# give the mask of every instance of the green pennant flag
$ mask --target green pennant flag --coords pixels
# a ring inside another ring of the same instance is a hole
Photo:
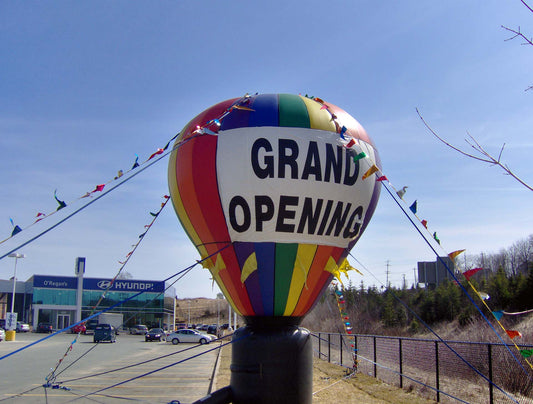
[[[521,348],[520,353],[524,358],[528,358],[532,356],[533,354],[533,349],[522,349]]]

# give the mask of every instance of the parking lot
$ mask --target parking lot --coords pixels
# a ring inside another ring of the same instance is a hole
[[[183,343],[176,345],[164,342],[144,342],[144,335],[129,335],[122,332],[117,338],[117,342],[94,344],[92,335],[81,335],[77,342],[72,344],[76,336],[72,334],[62,334],[55,336],[4,359],[0,360],[0,400],[7,402],[42,403],[90,402],[109,403],[122,402],[126,399],[154,403],[167,403],[174,400],[184,403],[190,403],[206,395],[209,389],[218,352],[219,342],[203,345]],[[47,334],[17,333],[15,341],[0,341],[0,357],[24,347],[48,335]],[[68,350],[68,355],[63,359],[56,373],[57,377],[52,384],[55,388],[50,387],[45,389],[46,377]]]

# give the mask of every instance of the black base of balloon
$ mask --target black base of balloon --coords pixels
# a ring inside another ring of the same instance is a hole
[[[303,328],[298,327],[301,318],[276,317],[251,317],[246,319],[247,325],[234,333],[232,347],[231,380],[232,402],[236,404],[288,403],[295,404],[310,404],[312,400],[312,344],[309,331]]]

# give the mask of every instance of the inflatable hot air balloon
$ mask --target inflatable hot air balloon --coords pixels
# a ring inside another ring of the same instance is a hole
[[[169,185],[173,204],[181,223],[234,310],[246,317],[261,316],[303,317],[313,306],[317,298],[330,282],[337,265],[341,264],[366,227],[376,207],[380,191],[380,183],[373,174],[363,180],[364,174],[372,167],[379,172],[381,165],[375,146],[361,125],[345,111],[320,99],[286,94],[261,94],[224,101],[209,108],[191,120],[179,134],[169,164]]]
[[[169,162],[169,184],[173,204],[182,225],[202,257],[202,262],[209,270],[235,311],[246,317],[246,325],[233,334],[231,376],[230,385],[198,401],[209,404],[312,403],[312,343],[309,331],[298,326],[304,315],[311,309],[367,226],[376,207],[380,191],[380,161],[376,148],[360,124],[343,110],[320,99],[286,94],[262,94],[223,101],[204,111],[187,124],[177,139]]]

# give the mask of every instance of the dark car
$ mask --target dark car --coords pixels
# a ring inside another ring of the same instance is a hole
[[[159,328],[151,328],[145,335],[145,340],[146,342],[151,341],[160,341],[166,337],[166,336],[163,329]]]
[[[218,326],[216,325],[209,325],[207,329],[207,333],[209,334],[216,335],[218,334]]]
[[[39,323],[37,327],[37,332],[42,333],[52,333],[53,331],[53,327],[51,323],[47,322],[42,322],[44,323]]]
[[[91,319],[86,322],[86,328],[85,333],[88,334],[94,333],[94,331],[96,327],[98,324],[98,320],[96,319]]]
[[[95,326],[93,341],[95,343],[106,341],[111,342],[111,343],[116,342],[116,333],[114,327],[109,324],[99,324]]]

